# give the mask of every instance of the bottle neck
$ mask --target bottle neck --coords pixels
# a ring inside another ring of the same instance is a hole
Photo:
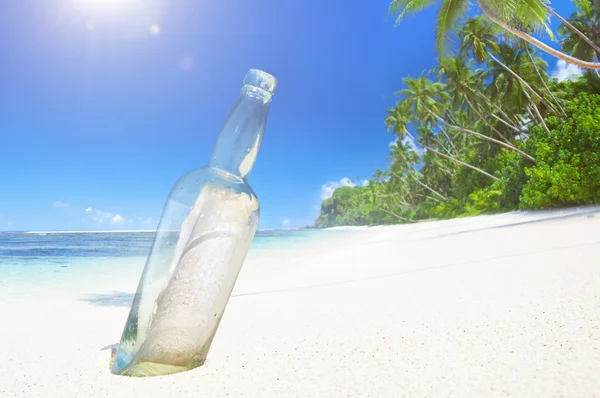
[[[266,124],[271,94],[263,89],[246,84],[242,88],[240,96],[224,123],[218,136],[209,161],[209,166],[232,174],[246,180],[257,158]]]

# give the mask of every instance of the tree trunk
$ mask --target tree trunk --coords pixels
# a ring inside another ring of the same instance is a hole
[[[414,176],[409,171],[407,174],[423,187],[435,194],[436,194],[445,200],[447,200],[447,198],[443,195],[439,193],[427,185],[418,180],[419,179]],[[440,203],[442,203],[443,202],[439,200],[427,195],[415,194],[415,196],[420,196],[424,197],[429,198]],[[398,178],[407,183],[406,179],[396,173],[392,171],[390,172]]]
[[[594,49],[597,54],[600,54],[600,47],[596,45],[593,41],[580,31],[567,20],[557,13],[548,5],[544,5],[547,10],[553,15],[559,19],[563,24],[573,31],[585,41],[589,45]]]
[[[431,192],[437,195],[443,199],[446,200],[448,199],[443,195],[434,190],[434,189],[423,183],[416,177],[409,172],[409,174],[417,183]]]
[[[546,131],[550,134],[550,131],[547,126],[544,119],[543,118],[532,99],[530,95],[525,91],[524,90],[525,95],[526,95],[530,102],[530,106],[528,107],[530,110],[530,114],[531,112],[531,107],[535,113]]]
[[[379,206],[374,206],[379,210],[391,215],[401,220],[405,221],[409,223],[414,223],[414,221],[407,219],[398,215],[391,211],[384,209]]]
[[[432,197],[432,196],[420,194],[417,194],[417,196],[418,196],[430,199],[439,203],[444,203],[440,200]]]
[[[489,123],[485,118],[475,107],[468,98],[464,97],[469,105],[482,121],[502,138],[505,142],[510,144],[510,141],[498,130]]]
[[[566,54],[549,46],[537,39],[514,27],[497,17],[485,3],[484,0],[476,0],[483,12],[495,23],[511,33],[519,37],[545,52],[569,63],[574,64],[582,68],[588,69],[599,70],[600,68],[600,63],[584,61]]]
[[[553,113],[560,118],[560,115],[545,101],[543,97],[536,92],[529,84],[516,73],[492,54],[490,52],[489,56],[496,62],[500,65],[515,77],[522,84],[528,89]]]
[[[438,139],[434,138],[433,138],[447,154],[452,155],[452,152],[445,147]]]
[[[491,116],[500,122],[504,124],[504,125],[518,133],[521,133],[521,130],[507,122],[503,119],[499,117],[494,114],[491,114]]]
[[[479,96],[479,97],[484,99],[488,105],[490,105],[495,109],[497,110],[499,114],[505,118],[505,124],[509,122],[515,122],[514,120],[510,118],[510,116],[505,113],[501,108],[484,95],[478,92],[475,93]],[[512,125],[513,129],[518,130],[516,131],[521,132],[521,130],[516,127],[517,126]]]
[[[447,139],[450,144],[456,153],[457,151],[456,147],[451,139],[448,135],[443,129],[442,132]],[[446,149],[446,150],[449,154],[451,152]],[[443,148],[443,145],[442,146]]]
[[[534,66],[536,72],[546,90],[552,98],[554,102],[563,115],[564,116],[566,117],[567,115],[557,99],[547,85],[540,72],[530,51],[528,47],[526,50],[533,66]]]
[[[531,105],[528,105],[527,108],[528,112],[533,116],[536,116],[540,122],[540,123],[546,131],[546,132],[550,134],[550,131],[545,122],[543,118],[539,113],[539,112],[536,108]]]
[[[496,177],[480,169],[465,162],[459,160],[453,157],[448,156],[441,153],[427,146],[424,146],[426,150],[430,151],[438,155],[439,156],[446,158],[460,165],[462,165],[472,169],[491,178],[496,181],[500,180]]]
[[[437,115],[432,113],[438,120],[450,127],[455,128],[466,133],[470,134],[482,139],[495,143],[515,152],[519,153],[519,154],[535,163],[537,161],[533,157],[522,151],[516,147],[512,145],[503,142],[484,135],[468,129],[448,123],[443,119]]]
[[[401,193],[397,193],[395,194],[390,194],[380,195],[374,194],[377,199],[382,199],[390,197],[402,197],[406,195]],[[399,203],[405,206],[405,207],[414,208],[415,205],[401,200]]]

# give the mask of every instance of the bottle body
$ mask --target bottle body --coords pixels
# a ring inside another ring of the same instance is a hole
[[[259,203],[247,179],[257,157],[266,123],[268,109],[276,84],[274,77],[259,70],[250,70],[245,76],[240,95],[217,137],[208,166],[188,173],[177,182],[170,193],[127,320],[120,343],[113,353],[111,371],[115,374],[135,376],[149,376],[170,374],[188,370],[203,364],[256,230],[259,217]]]
[[[215,333],[256,230],[259,217],[259,205],[253,190],[243,179],[218,169],[207,167],[190,172],[180,179],[173,188],[167,201],[153,246],[140,281],[121,341],[112,364],[112,373],[143,376],[174,373],[194,368],[203,364]]]

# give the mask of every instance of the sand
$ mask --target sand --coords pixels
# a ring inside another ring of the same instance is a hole
[[[600,397],[600,212],[596,207],[575,215],[565,213],[515,214],[359,230],[340,238],[309,244],[295,251],[271,251],[247,259],[205,365],[192,371],[164,377],[138,379],[111,375],[108,369],[110,346],[118,341],[129,309],[126,305],[137,284],[137,271],[113,281],[101,278],[95,283],[37,291],[29,297],[0,295],[0,397],[236,397],[369,397]],[[111,306],[102,306],[86,301],[98,294],[114,295]]]

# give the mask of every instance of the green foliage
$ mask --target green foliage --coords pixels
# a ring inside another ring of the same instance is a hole
[[[369,202],[367,189],[364,187],[342,187],[335,190],[332,197],[323,201],[320,215],[315,222],[315,226],[319,228],[324,228],[342,225],[359,225],[382,224],[394,223],[393,219],[375,207]]]
[[[502,151],[496,156],[497,166],[495,173],[501,180],[494,184],[494,188],[501,191],[502,195],[498,198],[500,204],[499,208],[502,210],[513,210],[519,202],[523,186],[527,181],[527,177],[525,173],[525,166],[531,163],[525,161],[516,153],[508,151]]]
[[[596,1],[595,5],[589,0],[576,0],[574,2],[577,8],[577,12],[573,13],[569,19],[570,24],[592,41],[595,45],[600,45],[600,3]],[[594,48],[579,35],[569,27],[562,23],[558,29],[558,33],[563,37],[561,44],[562,51],[566,52],[577,58],[591,62],[600,58],[600,54],[597,53]]]
[[[332,197],[323,202],[320,216],[314,224],[318,227],[330,227],[340,225],[362,225],[385,224],[431,219],[454,218],[519,209],[538,209],[600,203],[600,95],[580,93],[565,108],[568,117],[561,120],[553,116],[546,120],[550,133],[540,126],[532,126],[528,139],[519,146],[536,157],[536,164],[532,163],[515,152],[503,149],[490,156],[484,156],[486,152],[471,149],[465,153],[463,160],[475,163],[497,176],[500,180],[492,181],[480,173],[465,167],[454,167],[450,174],[443,172],[444,167],[453,168],[452,164],[440,162],[438,158],[427,152],[423,168],[425,175],[413,170],[415,160],[406,145],[399,146],[391,152],[399,157],[391,164],[395,172],[382,173],[366,187],[345,187],[336,189]],[[383,175],[391,175],[385,182]],[[407,163],[407,157],[413,159]]]
[[[462,0],[392,0],[387,13],[397,16],[396,25],[400,24],[406,16],[418,13],[439,2],[436,33],[438,49],[441,54],[446,46],[447,38],[453,34],[457,33],[462,18],[474,5],[486,12],[491,12],[496,16],[516,26],[530,30],[544,30],[551,38],[553,35],[547,24],[548,12],[545,6],[550,2],[546,0],[480,0],[476,1]]]
[[[457,57],[440,59],[439,66],[417,78],[405,77],[398,102],[387,114],[385,124],[398,140],[390,149],[388,170],[377,170],[367,186],[338,188],[322,205],[321,213],[314,225],[318,227],[404,223],[426,220],[461,217],[521,209],[536,209],[596,203],[600,203],[600,76],[591,71],[573,79],[560,82],[547,78],[547,65],[530,45],[511,35],[502,35],[494,25],[480,17],[466,20],[459,33],[460,46]],[[461,14],[459,2],[442,0],[442,29],[450,29]],[[390,8],[401,17],[419,10],[435,1],[395,0]],[[586,21],[583,10],[597,19],[600,3],[596,0],[590,12],[588,2],[581,0],[580,11],[572,16],[572,22],[596,26],[596,20]],[[511,0],[513,6],[530,4],[532,9],[516,15],[518,19],[529,12],[533,21],[546,10],[535,6],[536,0]],[[498,14],[503,14],[500,5],[492,10]],[[531,26],[521,24],[524,30]]]
[[[533,132],[530,146],[534,148],[537,159],[536,167],[529,167],[524,170],[529,180],[524,186],[521,198],[521,208],[541,208],[596,203],[600,198],[600,96],[582,93],[573,100],[566,108],[569,118],[561,122],[556,118],[552,118],[547,122],[551,131],[550,135],[536,127]]]

